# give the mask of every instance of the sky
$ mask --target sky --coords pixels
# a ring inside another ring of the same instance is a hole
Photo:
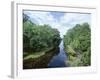
[[[59,30],[61,36],[62,38],[64,34],[65,35],[68,30],[72,28],[77,24],[81,24],[85,22],[88,22],[90,25],[91,21],[91,14],[81,13],[75,13],[65,12],[67,13],[63,12],[53,12],[47,11],[49,12],[43,11],[26,11],[26,9],[23,13],[28,15],[30,18],[30,20],[34,23],[41,25],[48,24],[53,28],[55,28]]]

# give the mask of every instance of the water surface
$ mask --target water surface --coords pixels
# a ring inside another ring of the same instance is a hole
[[[63,42],[62,40],[59,46],[60,51],[59,52],[57,55],[54,55],[48,64],[48,67],[53,67],[51,68],[56,67],[66,67],[65,61],[67,60],[67,56],[64,50],[64,47]]]

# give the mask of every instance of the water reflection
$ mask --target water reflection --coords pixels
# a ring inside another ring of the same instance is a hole
[[[56,48],[51,50],[51,51],[46,52],[46,54],[40,57],[35,59],[31,59],[25,60],[23,62],[23,69],[29,69],[42,68],[48,68],[61,67],[65,67],[66,66],[65,62],[67,58],[66,53],[64,51],[63,42],[62,40],[59,46],[59,47]]]
[[[63,42],[62,40],[59,46],[59,50],[60,48],[58,55],[53,56],[53,57],[48,65],[48,67],[54,68],[55,67],[66,67],[65,60],[66,62],[67,58],[66,54],[64,50]]]
[[[46,54],[40,57],[35,59],[31,59],[25,60],[23,62],[23,69],[29,69],[42,68],[48,68],[48,64],[52,58],[54,56],[58,54],[59,52],[59,46],[58,48],[52,49],[52,50],[47,52]]]

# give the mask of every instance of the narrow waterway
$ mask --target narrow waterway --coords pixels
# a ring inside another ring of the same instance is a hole
[[[64,50],[63,41],[64,40],[62,40],[58,48],[56,48],[48,52],[44,55],[40,57],[32,59],[24,60],[23,62],[24,66],[23,64],[23,69],[30,69],[43,68],[50,68],[63,67],[67,67],[66,63],[64,62],[67,60],[67,56]]]
[[[63,40],[62,40],[59,46],[60,51],[59,52],[57,55],[53,56],[49,63],[48,64],[49,69],[50,68],[59,67],[66,67],[67,65],[65,63],[66,59],[67,61],[67,56],[64,50]]]

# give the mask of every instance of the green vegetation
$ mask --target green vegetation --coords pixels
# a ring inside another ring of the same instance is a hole
[[[52,27],[46,24],[44,25],[38,25],[34,23],[32,23],[29,17],[25,14],[23,14],[23,46],[24,56],[22,57],[30,56],[28,55],[35,56],[37,52],[38,55],[41,55],[44,51],[49,49],[52,48],[58,47],[59,44],[61,40],[59,32],[57,29],[51,28]],[[33,54],[35,55],[32,55]]]
[[[69,30],[68,31],[64,37],[64,47],[67,54],[68,52],[68,61],[66,63],[70,65],[68,66],[89,66],[91,63],[91,47],[90,49],[91,45],[91,32],[90,27],[88,23],[85,23],[81,25],[79,24],[78,24],[73,28]]]
[[[31,58],[34,59],[32,58],[37,58],[41,56],[46,54],[47,51],[48,53],[48,51],[53,49],[53,47],[49,48],[39,52],[34,52],[34,55],[33,52],[28,53],[30,52],[24,52],[24,54],[27,54],[25,55],[24,56],[24,60],[26,60]]]
[[[32,53],[27,53],[25,54],[30,54],[25,57],[24,56],[24,60],[27,60],[31,58],[36,58],[41,56],[45,54],[45,52],[34,52],[34,54]]]
[[[60,35],[58,30],[53,28],[49,25],[45,24],[44,25],[40,25],[33,23],[30,19],[30,17],[25,14],[23,14],[23,54],[24,52],[23,56],[23,60],[33,59],[38,58],[46,54],[46,52],[47,52],[53,49],[56,49],[59,45],[61,41]],[[84,23],[82,24],[78,24],[73,27],[73,28],[68,30],[66,34],[65,34],[63,39],[64,43],[64,49],[66,53],[68,56],[68,61],[67,59],[66,64],[69,64],[69,66],[87,66],[91,65],[91,31],[90,27],[88,23]]]

